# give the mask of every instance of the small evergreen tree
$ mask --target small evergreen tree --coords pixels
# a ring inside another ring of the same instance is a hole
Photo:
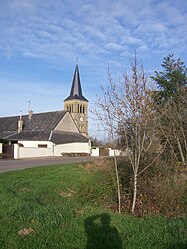
[[[154,95],[154,99],[157,104],[163,104],[167,102],[167,101],[171,99],[177,102],[178,96],[181,92],[186,90],[187,84],[187,69],[184,64],[184,62],[182,62],[180,58],[176,60],[173,54],[169,54],[166,58],[165,56],[161,65],[163,67],[163,71],[158,72],[156,71],[155,70],[155,74],[156,75],[151,78],[156,82],[158,90],[156,91]]]
[[[187,163],[187,69],[184,64],[180,58],[176,60],[173,55],[169,55],[166,57],[164,57],[162,65],[163,71],[159,72],[155,71],[155,76],[151,78],[156,82],[158,90],[154,92],[153,97],[156,104],[156,113],[158,117],[158,125],[160,130],[162,134],[162,141],[167,141],[171,152],[177,161],[182,162],[183,164]]]

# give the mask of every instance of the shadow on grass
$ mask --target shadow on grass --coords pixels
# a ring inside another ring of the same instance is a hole
[[[110,224],[110,218],[109,214],[105,213],[102,214],[93,216],[86,218],[85,221],[85,229],[87,236],[87,245],[86,249],[122,249],[122,241],[118,231],[115,227],[111,227]]]

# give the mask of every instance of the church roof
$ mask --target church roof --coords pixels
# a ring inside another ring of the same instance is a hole
[[[78,65],[77,63],[76,66],[75,70],[72,84],[70,93],[69,97],[65,99],[65,101],[68,100],[77,99],[87,101],[89,101],[83,96],[82,91],[81,85],[79,72]]]

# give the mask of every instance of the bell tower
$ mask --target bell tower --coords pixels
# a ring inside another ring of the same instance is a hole
[[[81,134],[82,134],[87,137],[88,135],[88,100],[83,96],[82,91],[79,73],[78,64],[77,62],[76,65],[73,80],[71,88],[70,94],[64,101],[64,110],[66,110],[70,112]]]

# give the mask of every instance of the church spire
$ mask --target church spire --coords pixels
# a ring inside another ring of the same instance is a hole
[[[78,58],[76,61],[76,65],[72,83],[71,88],[70,94],[64,101],[64,110],[69,111],[71,114],[72,118],[73,118],[75,123],[81,134],[82,134],[87,137],[88,135],[88,100],[83,96],[81,86],[79,71],[78,66]]]
[[[78,99],[80,100],[89,101],[83,96],[82,91],[80,79],[78,65],[78,60],[77,58],[76,64],[73,80],[70,93],[69,97],[65,99],[65,101],[68,100]]]

